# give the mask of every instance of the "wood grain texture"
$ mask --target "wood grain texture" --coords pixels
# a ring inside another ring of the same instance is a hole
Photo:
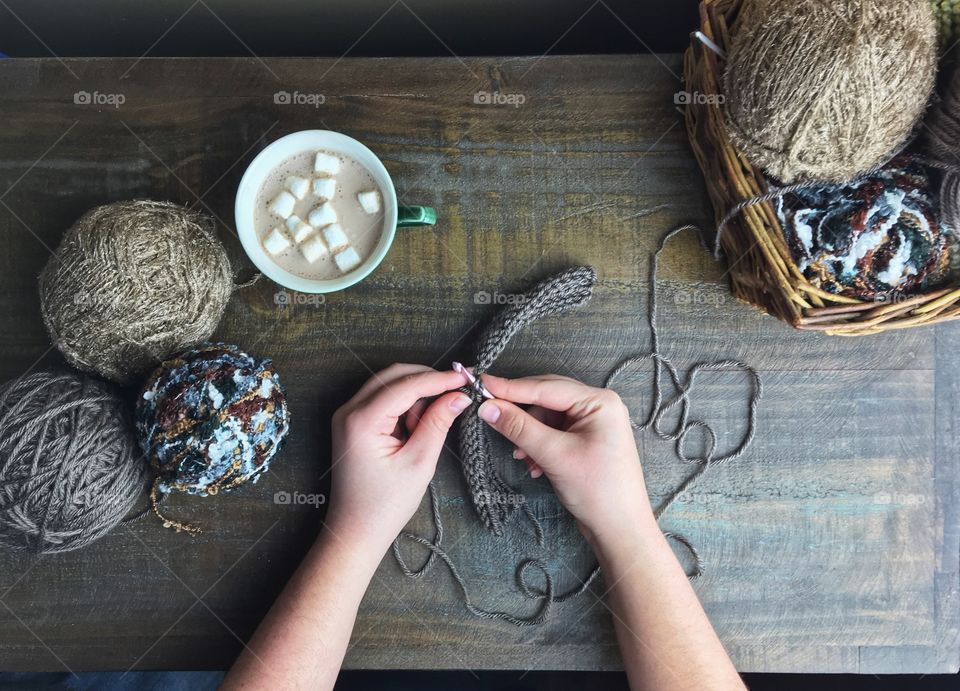
[[[472,360],[472,337],[504,297],[570,264],[593,264],[601,276],[594,300],[581,311],[541,322],[517,337],[496,367],[505,375],[555,371],[599,383],[616,362],[650,347],[646,319],[648,257],[663,231],[681,221],[708,222],[711,212],[674,103],[679,57],[612,56],[584,58],[267,60],[70,60],[76,80],[54,60],[0,61],[0,228],[7,250],[0,255],[0,374],[5,380],[36,366],[59,363],[40,322],[35,278],[67,226],[91,205],[144,196],[191,204],[215,216],[240,279],[252,271],[232,231],[232,198],[246,163],[268,142],[295,129],[330,128],[358,137],[380,155],[395,179],[402,202],[433,205],[441,217],[436,228],[402,230],[382,267],[363,283],[314,305],[277,306],[278,288],[266,280],[235,294],[217,336],[277,362],[295,416],[289,444],[261,482],[218,499],[172,498],[168,511],[206,529],[196,540],[173,533],[148,520],[120,528],[87,550],[55,556],[0,554],[0,669],[224,669],[272,602],[318,530],[322,509],[275,504],[275,492],[329,493],[329,416],[372,371],[398,360],[445,366],[451,359]],[[958,417],[960,329],[948,325],[852,340],[800,333],[731,299],[722,269],[703,254],[693,236],[683,236],[663,255],[660,284],[662,349],[680,366],[724,356],[745,360],[760,370],[766,384],[757,439],[747,456],[711,473],[664,516],[663,524],[690,536],[707,561],[707,575],[695,586],[741,671],[934,672],[958,669]],[[621,667],[601,588],[557,609],[555,618],[538,629],[521,629],[469,617],[448,574],[439,569],[423,582],[410,582],[385,558],[362,606],[346,665],[353,668],[613,669]],[[513,571],[531,537],[522,525],[500,541],[484,532],[466,500],[455,457],[446,455],[437,473],[450,550],[483,607],[529,607],[514,586]],[[592,557],[545,483],[526,480],[507,459],[503,471],[525,492],[548,532],[543,556],[564,586],[587,574]],[[734,445],[743,427],[746,384],[738,375],[705,376],[692,413],[716,423],[722,444]],[[667,443],[639,437],[653,501],[661,500],[685,473]],[[640,372],[620,390],[638,414],[649,402],[649,372]],[[474,93],[498,91],[525,96],[519,108],[476,104]],[[79,91],[124,94],[120,108],[76,105]],[[275,104],[278,91],[324,94],[320,107]],[[411,527],[428,531],[425,506]]]

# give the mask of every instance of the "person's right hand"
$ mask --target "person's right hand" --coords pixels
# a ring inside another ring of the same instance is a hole
[[[484,374],[483,383],[496,398],[485,401],[479,410],[480,417],[515,445],[520,453],[516,454],[539,467],[549,479],[560,500],[577,520],[584,534],[591,542],[604,541],[623,527],[653,521],[653,514],[646,491],[641,465],[627,408],[615,391],[588,386],[576,380],[556,375],[545,375],[511,380]],[[531,406],[527,411],[518,404]]]

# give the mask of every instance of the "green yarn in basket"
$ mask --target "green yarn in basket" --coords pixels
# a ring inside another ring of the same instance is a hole
[[[936,19],[939,49],[942,55],[955,46],[960,39],[960,0],[929,0]]]

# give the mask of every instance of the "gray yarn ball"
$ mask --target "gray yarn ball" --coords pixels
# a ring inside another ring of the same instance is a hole
[[[39,277],[42,317],[52,340],[73,367],[122,383],[129,383],[169,356],[208,339],[217,326],[232,292],[231,268],[225,250],[214,234],[211,221],[180,206],[166,202],[130,201],[105,205],[91,210],[69,229]]]
[[[62,372],[37,372],[0,386],[0,544],[15,549],[44,553],[63,552],[86,546],[110,531],[127,515],[143,492],[148,468],[138,453],[124,402],[108,385],[87,376]]]

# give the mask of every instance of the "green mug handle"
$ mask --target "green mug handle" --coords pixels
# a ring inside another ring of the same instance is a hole
[[[435,209],[431,207],[421,206],[398,206],[397,228],[420,226],[431,226],[436,224],[437,218],[437,214]]]

